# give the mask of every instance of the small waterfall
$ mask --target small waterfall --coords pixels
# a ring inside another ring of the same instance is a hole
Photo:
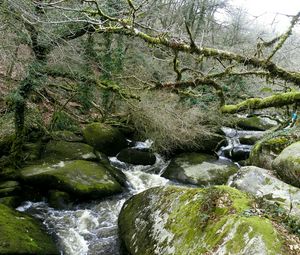
[[[119,245],[118,228],[117,224],[118,216],[124,202],[133,195],[155,186],[163,186],[171,184],[172,182],[160,176],[160,175],[167,166],[169,162],[164,160],[160,155],[156,154],[156,163],[150,166],[132,165],[120,161],[115,157],[111,157],[110,161],[113,166],[123,171],[127,177],[129,190],[117,196],[113,196],[102,200],[85,203],[80,204],[69,210],[57,210],[52,208],[45,202],[40,202],[36,203],[30,202],[26,202],[16,209],[29,213],[42,221],[50,233],[55,236],[62,255],[116,255],[120,254],[119,249]],[[134,148],[146,149],[150,147],[152,143],[150,140],[143,142],[139,142],[134,145]]]
[[[253,145],[251,144],[243,144],[239,141],[243,138],[248,138],[253,137],[257,139],[261,138],[264,134],[266,132],[262,131],[254,131],[242,130],[238,130],[231,128],[226,127],[222,127],[222,130],[226,136],[227,144],[227,145],[223,147],[219,150],[218,154],[220,158],[229,158],[233,160],[234,161],[238,161],[246,159],[249,155]]]

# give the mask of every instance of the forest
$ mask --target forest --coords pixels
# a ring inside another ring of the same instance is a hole
[[[238,255],[259,254],[300,254],[300,128],[298,117],[300,102],[300,36],[300,9],[292,15],[283,13],[276,14],[271,25],[264,24],[259,16],[253,16],[244,7],[235,5],[232,0],[0,0],[0,254],[136,255],[233,254]],[[278,29],[276,20],[289,20],[285,29]]]

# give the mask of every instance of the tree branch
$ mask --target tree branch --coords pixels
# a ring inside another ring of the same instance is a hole
[[[225,105],[221,107],[221,112],[224,113],[236,113],[244,111],[250,109],[262,109],[270,107],[279,107],[296,103],[300,102],[300,92],[289,92],[287,93],[277,94],[272,96],[261,99],[262,98],[251,98],[244,101],[236,105]]]

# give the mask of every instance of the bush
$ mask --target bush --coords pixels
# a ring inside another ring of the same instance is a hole
[[[176,150],[192,150],[203,149],[205,145],[203,142],[208,137],[215,135],[215,133],[219,131],[220,126],[224,124],[223,118],[217,109],[218,108],[212,105],[204,110],[198,107],[188,107],[179,103],[179,96],[174,94],[166,93],[162,91],[156,91],[154,92],[146,92],[141,95],[141,101],[136,105],[131,107],[131,120],[138,133],[140,139],[151,138],[154,142],[154,150],[159,152],[168,154]]]

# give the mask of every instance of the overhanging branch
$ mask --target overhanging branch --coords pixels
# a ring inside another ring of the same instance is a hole
[[[231,114],[240,112],[251,109],[262,109],[270,107],[279,107],[296,103],[300,102],[300,92],[289,92],[287,93],[277,94],[272,96],[261,99],[262,98],[251,98],[244,101],[238,104],[234,105],[225,105],[221,107],[221,112],[224,113],[229,113]]]

